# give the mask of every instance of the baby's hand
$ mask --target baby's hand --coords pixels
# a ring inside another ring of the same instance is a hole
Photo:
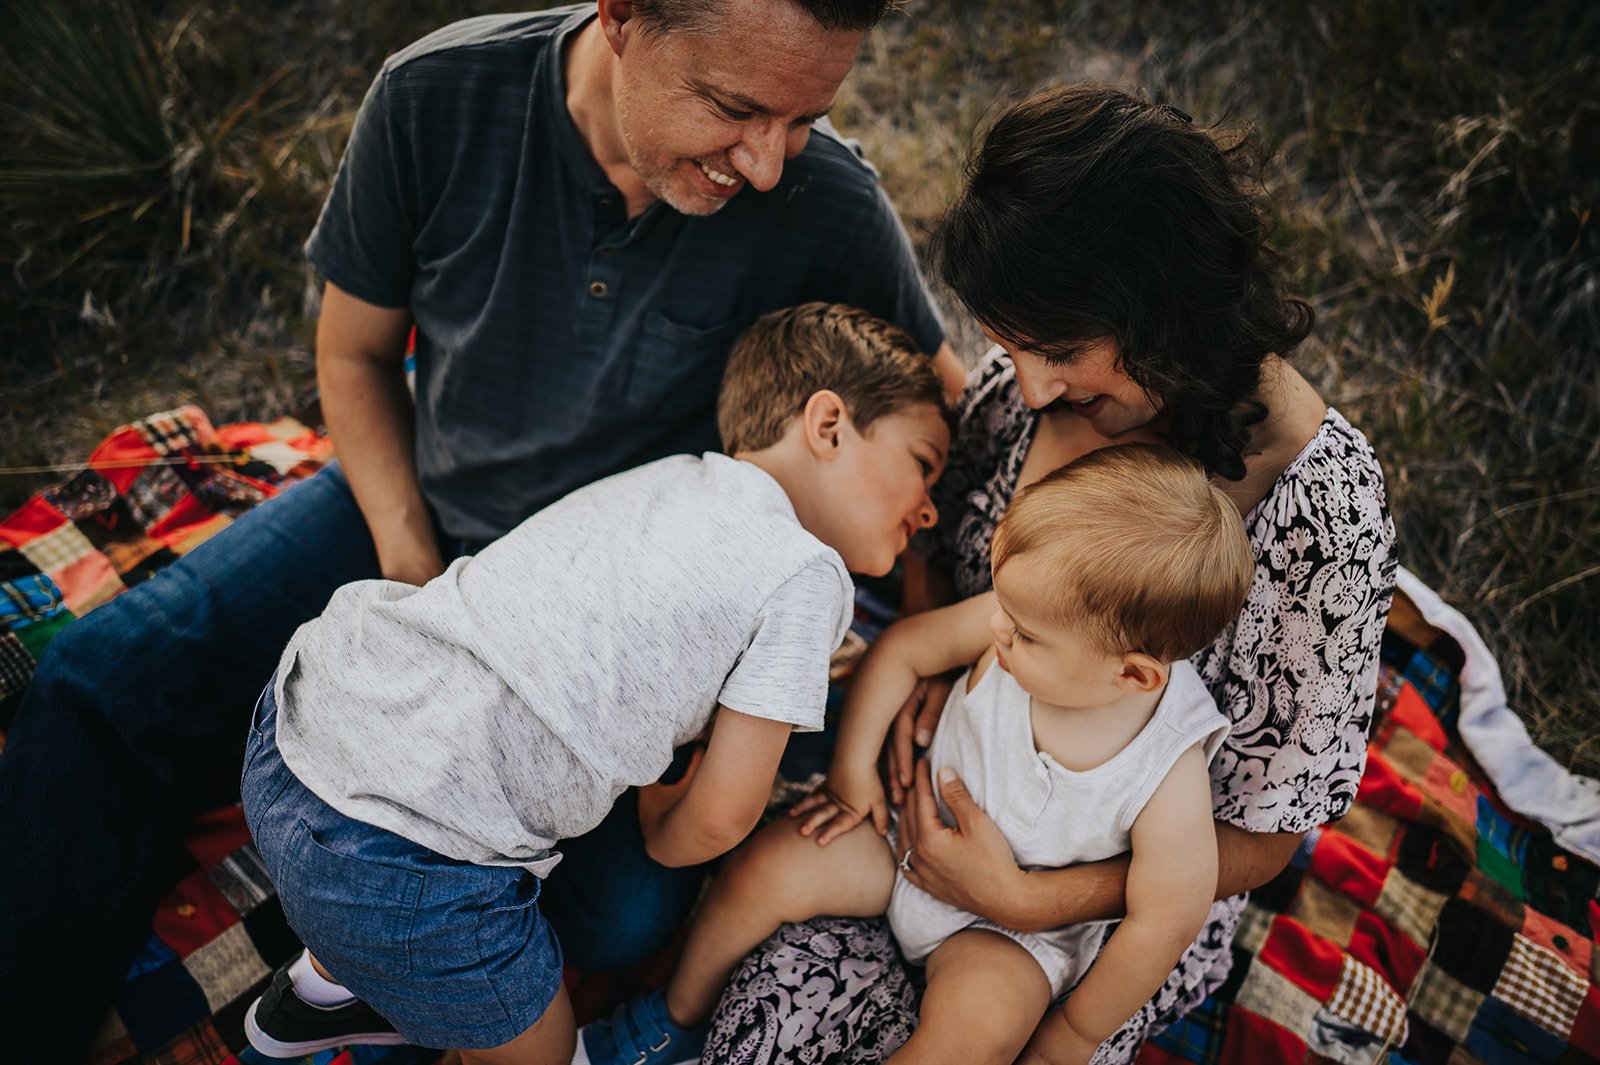
[[[888,826],[888,805],[882,783],[871,765],[863,772],[842,771],[836,766],[830,773],[826,783],[789,810],[789,817],[805,817],[799,829],[801,835],[809,836],[815,833],[818,845],[825,845],[850,830],[870,816],[876,831],[881,835],[886,834]]]

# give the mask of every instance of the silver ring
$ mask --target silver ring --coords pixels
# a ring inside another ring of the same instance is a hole
[[[913,871],[911,862],[914,848],[908,848],[906,852],[899,862],[898,867],[902,872],[909,873]]]

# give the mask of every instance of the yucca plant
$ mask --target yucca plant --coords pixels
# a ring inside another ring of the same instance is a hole
[[[0,8],[7,31],[0,49],[0,139],[7,145],[0,163],[0,267],[15,296],[0,302],[3,328],[18,347],[5,355],[14,366],[38,357],[29,343],[60,332],[64,323],[114,324],[125,309],[163,287],[173,261],[187,245],[196,183],[207,145],[183,119],[173,89],[173,74],[139,7],[129,0],[7,0]]]

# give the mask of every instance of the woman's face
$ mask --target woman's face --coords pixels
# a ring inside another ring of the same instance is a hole
[[[1012,357],[1022,397],[1031,409],[1065,409],[1087,420],[1100,435],[1111,438],[1151,424],[1159,410],[1140,386],[1116,366],[1117,357],[1116,344],[1108,339],[1089,343],[1079,355],[1061,362],[1033,353],[1025,347],[1001,340],[985,329],[984,334]]]

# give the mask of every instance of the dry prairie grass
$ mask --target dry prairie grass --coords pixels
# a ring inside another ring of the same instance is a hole
[[[1600,308],[1600,246],[1591,212],[1600,204],[1600,105],[1593,94],[1600,9],[1577,0],[1528,6],[1509,2],[1309,5],[1028,0],[1008,5],[921,0],[873,34],[834,114],[839,129],[864,141],[919,246],[954,188],[972,131],[1002,102],[1047,83],[1089,79],[1139,85],[1210,123],[1255,123],[1283,157],[1268,191],[1277,235],[1320,322],[1296,362],[1377,444],[1388,474],[1404,562],[1474,620],[1502,661],[1514,704],[1540,741],[1576,769],[1600,771]],[[0,466],[71,462],[120,421],[193,398],[220,421],[273,415],[310,398],[315,291],[299,256],[363,89],[383,55],[448,19],[512,6],[377,2],[187,5],[4,0],[5,25],[18,27],[0,47],[0,127],[10,151],[0,171]],[[0,506],[17,503],[48,477],[0,476]],[[947,314],[958,349],[971,359],[981,344],[976,331],[954,310]],[[117,48],[119,20],[142,24],[144,49]],[[88,92],[82,71],[100,71],[103,91]]]

